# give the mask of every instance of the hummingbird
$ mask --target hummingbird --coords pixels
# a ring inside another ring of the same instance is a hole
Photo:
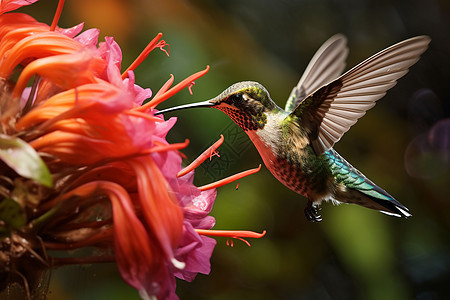
[[[334,144],[340,140],[344,133],[396,84],[398,79],[406,74],[411,66],[417,62],[431,40],[428,36],[417,36],[395,44],[375,54],[344,73],[348,51],[346,37],[338,33],[326,41],[316,52],[299,81],[290,94],[284,109],[280,108],[271,98],[266,88],[259,83],[252,81],[244,81],[233,84],[216,97],[210,100],[170,108],[156,112],[155,115],[188,108],[201,107],[215,108],[227,114],[251,139],[266,166],[276,179],[295,192],[304,196],[308,199],[304,212],[307,219],[314,222],[323,221],[318,209],[323,200],[336,204],[353,203],[391,215],[406,218],[411,216],[409,209],[361,173],[333,149]]]

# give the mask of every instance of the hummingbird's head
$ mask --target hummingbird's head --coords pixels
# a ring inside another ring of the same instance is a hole
[[[272,101],[268,92],[261,84],[251,81],[244,81],[232,85],[216,97],[210,100],[171,108],[156,113],[154,114],[159,114],[171,111],[195,107],[210,107],[218,109],[225,113],[238,125],[244,130],[255,130],[263,128],[267,121],[267,114],[278,106]]]
[[[249,81],[244,81],[232,85],[215,98],[209,101],[215,104],[213,107],[222,111],[227,114],[230,118],[244,130],[255,130],[263,128],[267,121],[267,116],[266,114],[274,109],[276,105],[271,99],[267,90],[260,83]]]

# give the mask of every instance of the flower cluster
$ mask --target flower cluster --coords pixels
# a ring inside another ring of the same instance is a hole
[[[19,13],[5,13],[33,1],[1,1],[0,14],[0,253],[1,276],[30,287],[29,299],[38,280],[35,269],[45,270],[53,266],[111,261],[115,261],[124,280],[139,291],[142,298],[175,298],[175,276],[191,282],[198,273],[208,274],[210,270],[210,257],[216,242],[206,235],[234,238],[263,236],[252,232],[224,231],[211,230],[216,220],[209,215],[216,196],[216,187],[259,170],[254,169],[213,184],[198,188],[193,184],[194,168],[209,155],[204,153],[193,165],[181,171],[181,157],[178,151],[189,143],[170,144],[166,140],[166,135],[176,122],[175,117],[167,121],[153,115],[156,105],[183,89],[191,87],[194,81],[206,73],[209,68],[192,75],[173,87],[174,76],[152,97],[152,91],[136,85],[133,71],[154,48],[165,49],[166,44],[159,33],[129,68],[121,72],[122,53],[118,45],[111,36],[98,44],[99,29],[90,29],[82,32],[82,24],[64,30],[56,26],[64,1],[60,1],[55,18],[51,26],[39,22],[28,15]],[[82,249],[94,248],[95,251],[65,257],[48,255],[47,250],[62,251]],[[214,153],[222,139],[207,151]],[[33,260],[33,272],[25,263]]]

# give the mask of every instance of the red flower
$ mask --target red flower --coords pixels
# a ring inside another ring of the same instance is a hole
[[[124,280],[139,291],[142,297],[175,298],[175,276],[191,282],[198,272],[208,274],[210,270],[209,260],[216,242],[205,235],[236,237],[261,237],[253,232],[216,231],[211,229],[216,221],[209,215],[216,196],[215,187],[259,170],[251,170],[210,185],[197,188],[193,183],[193,169],[213,153],[223,139],[187,169],[181,171],[181,158],[178,151],[189,143],[169,144],[164,137],[175,123],[175,118],[165,121],[152,113],[157,104],[169,98],[206,73],[208,68],[189,77],[171,88],[173,75],[147,104],[141,104],[152,95],[150,90],[136,86],[133,70],[153,49],[167,46],[159,33],[130,67],[121,73],[122,52],[112,37],[97,45],[98,29],[93,29],[80,33],[82,24],[66,30],[55,27],[62,6],[60,1],[57,14],[51,26],[40,23],[25,14],[8,14],[0,16],[0,106],[1,114],[0,143],[8,143],[16,156],[0,155],[9,167],[3,176],[10,179],[11,185],[1,192],[4,198],[2,205],[10,206],[20,220],[11,217],[8,221],[0,224],[0,229],[13,237],[20,232],[22,236],[33,236],[22,249],[33,249],[13,258],[14,251],[1,251],[0,263],[7,266],[6,270],[18,273],[21,258],[38,260],[44,266],[105,261],[115,261]],[[64,258],[47,256],[46,250],[74,250],[92,246],[98,250],[91,254],[76,255]],[[24,164],[14,157],[24,157],[41,175],[34,176],[21,168]],[[16,81],[11,75],[22,67]],[[30,281],[34,273],[21,274]],[[26,86],[34,78],[32,87]],[[10,264],[15,258],[19,263]]]

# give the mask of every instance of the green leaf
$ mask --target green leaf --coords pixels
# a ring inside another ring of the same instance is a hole
[[[25,225],[27,220],[25,212],[19,203],[10,198],[4,198],[0,203],[0,220],[2,220],[6,223],[8,227],[15,229],[19,228]]]
[[[0,134],[0,159],[2,160],[18,174],[24,177],[32,179],[48,187],[52,187],[52,182],[50,173],[47,167],[38,154],[29,144],[20,139],[6,135]]]

